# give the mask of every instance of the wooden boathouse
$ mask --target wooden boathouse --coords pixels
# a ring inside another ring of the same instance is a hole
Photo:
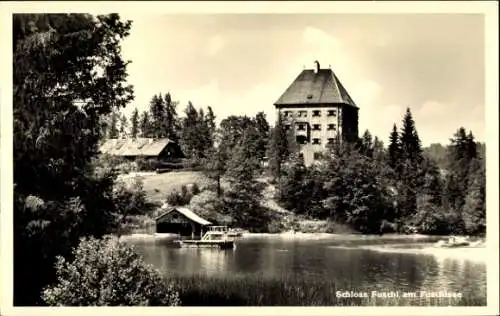
[[[208,228],[212,223],[202,218],[187,208],[185,207],[174,207],[167,207],[164,212],[155,219],[156,225],[156,233],[168,233],[177,234],[184,237],[190,236],[193,239],[198,236],[201,238]]]

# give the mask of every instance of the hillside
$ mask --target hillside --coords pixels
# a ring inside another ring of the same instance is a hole
[[[271,212],[275,214],[277,222],[272,224],[271,232],[280,232],[287,231],[292,229],[298,232],[318,232],[323,233],[327,232],[342,233],[355,233],[346,226],[322,220],[313,220],[298,217],[289,210],[282,208],[274,198],[276,190],[276,186],[268,182],[268,178],[262,177],[257,180],[266,184],[263,194],[262,205]],[[210,184],[210,180],[201,172],[197,171],[178,171],[158,174],[156,173],[132,173],[120,176],[120,180],[127,181],[137,178],[141,179],[149,201],[155,203],[163,203],[166,197],[175,190],[180,191],[182,186],[190,186],[196,183],[202,190]],[[152,218],[142,218],[140,226],[144,228],[153,224]],[[222,181],[222,187],[228,186],[226,182]]]
[[[153,172],[122,175],[119,179],[126,180],[137,177],[141,179],[149,201],[155,203],[160,203],[164,201],[168,194],[169,194],[175,190],[180,191],[182,186],[189,186],[196,183],[201,189],[209,184],[209,179],[200,172],[198,171],[178,171],[174,172],[170,172],[157,174]]]

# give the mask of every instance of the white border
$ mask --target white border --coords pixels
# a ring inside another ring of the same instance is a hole
[[[387,1],[367,2],[271,2],[116,2],[42,2],[0,2],[0,39],[1,43],[0,100],[1,136],[0,140],[1,164],[1,223],[1,285],[0,294],[2,315],[51,315],[55,313],[81,315],[89,313],[109,315],[156,315],[169,313],[191,315],[265,315],[269,314],[298,315],[329,315],[337,313],[345,315],[401,315],[422,315],[426,314],[453,315],[493,315],[499,313],[498,292],[499,269],[498,256],[498,124],[498,4],[493,1],[441,2],[433,1],[391,2]],[[279,308],[269,307],[255,308],[233,307],[223,308],[192,308],[188,307],[176,308],[141,308],[135,307],[113,308],[24,308],[12,307],[12,123],[12,25],[11,14],[25,12],[40,13],[69,12],[109,13],[118,11],[123,14],[130,12],[152,13],[157,14],[163,12],[172,14],[181,13],[207,14],[212,13],[387,13],[479,13],[485,15],[486,110],[487,176],[487,244],[489,256],[488,261],[488,307],[450,307],[363,307]]]

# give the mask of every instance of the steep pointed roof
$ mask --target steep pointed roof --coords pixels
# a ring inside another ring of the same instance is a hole
[[[300,105],[333,104],[345,104],[358,108],[337,77],[331,69],[318,69],[317,72],[311,69],[307,69],[302,71],[299,75],[278,100],[273,104],[277,107],[292,105]]]

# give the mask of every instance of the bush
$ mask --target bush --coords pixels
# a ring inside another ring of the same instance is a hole
[[[419,197],[417,200],[417,212],[412,218],[410,225],[416,227],[418,233],[439,235],[456,234],[460,234],[464,232],[464,224],[459,213],[452,209],[447,209],[437,206],[430,202],[430,198],[424,195]]]
[[[159,272],[143,261],[142,257],[135,253],[131,247],[119,242],[117,238],[106,237],[102,240],[91,238],[83,238],[73,253],[75,258],[72,262],[67,262],[63,257],[57,257],[56,269],[58,283],[44,290],[42,298],[48,305],[55,306],[161,306],[166,305],[175,306],[180,304],[179,295],[172,285],[168,285]]]
[[[272,219],[267,225],[267,229],[268,233],[279,233],[283,232],[287,230],[282,220],[278,219]]]
[[[176,190],[172,191],[171,193],[167,195],[166,202],[171,205],[176,206],[180,206],[189,204],[193,196],[192,189],[191,192],[188,190],[187,186],[183,185],[182,187],[181,185],[181,191],[179,192]]]
[[[232,217],[228,215],[225,211],[223,202],[221,198],[219,198],[215,192],[206,190],[194,196],[193,197],[190,202],[190,209],[201,217],[206,219],[214,223],[225,225],[231,225],[233,221]]]
[[[193,183],[195,184],[192,184],[191,188],[191,192],[192,196],[194,196],[198,195],[201,191],[198,185],[199,184]]]
[[[146,197],[146,193],[143,188],[143,184],[141,180],[137,178],[127,182],[123,181],[117,182],[114,188],[113,193],[113,199],[115,207],[118,213],[124,216],[133,215],[144,215],[148,210],[148,206]]]

